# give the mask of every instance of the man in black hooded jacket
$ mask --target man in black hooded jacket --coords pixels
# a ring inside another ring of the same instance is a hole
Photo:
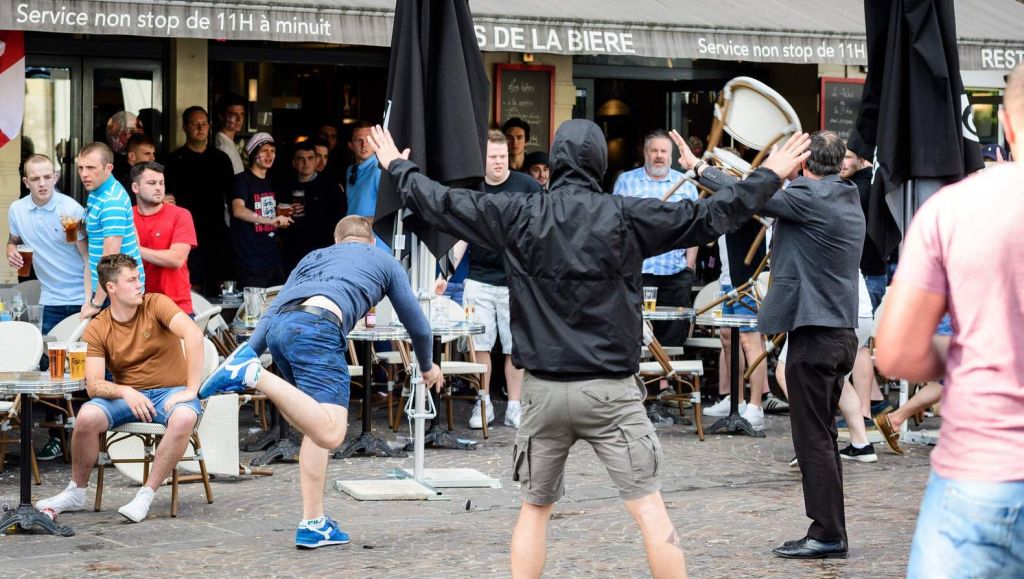
[[[645,257],[704,243],[740,227],[780,188],[781,179],[807,158],[808,136],[798,133],[745,180],[698,202],[662,202],[658,200],[613,196],[602,192],[601,185],[607,165],[607,148],[603,133],[592,121],[572,120],[561,125],[552,144],[550,191],[546,194],[485,194],[475,191],[449,188],[427,178],[396,147],[390,135],[378,126],[372,129],[369,144],[408,208],[446,233],[501,253],[508,276],[514,365],[526,370],[522,393],[523,415],[513,454],[513,479],[521,482],[524,500],[512,540],[512,576],[540,576],[544,566],[546,527],[556,501],[564,494],[563,471],[568,452],[575,440],[585,439],[595,450],[643,533],[648,560],[654,577],[686,576],[682,545],[664,506],[657,475],[661,446],[642,405],[643,394],[633,376],[638,372],[642,337],[642,262]]]

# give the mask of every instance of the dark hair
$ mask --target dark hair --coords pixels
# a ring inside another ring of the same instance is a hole
[[[193,113],[197,112],[201,112],[207,117],[207,121],[209,121],[209,115],[205,108],[198,106],[191,106],[186,108],[182,114],[182,125],[183,127],[187,125],[190,117]]]
[[[138,183],[144,171],[149,170],[163,174],[164,172],[164,166],[156,161],[147,161],[138,163],[132,166],[130,171],[131,183]]]
[[[315,147],[322,147],[330,149],[330,145],[326,140],[319,137],[315,137],[317,138],[310,139],[306,142],[311,142],[315,152]]]
[[[147,145],[156,148],[156,145],[153,139],[144,133],[135,133],[128,138],[125,145],[125,152],[128,153],[137,151],[141,147]]]
[[[306,151],[315,153],[315,144],[312,139],[307,139],[297,143],[293,147],[293,157],[295,152],[302,151]]]
[[[246,106],[246,102],[239,94],[229,92],[222,95],[215,104],[214,108],[216,116],[220,119],[225,115],[228,108],[232,106]]]
[[[353,133],[356,129],[371,128],[374,126],[374,123],[366,120],[360,120],[351,124],[351,129]]]
[[[651,140],[656,139],[667,139],[671,141],[671,138],[666,130],[662,129],[654,129],[646,134],[643,141],[645,150]]]
[[[507,134],[510,128],[520,128],[524,130],[525,136],[525,141],[529,143],[531,132],[530,124],[518,117],[512,117],[503,123],[501,130],[502,134]]]
[[[102,164],[112,164],[114,159],[114,154],[111,148],[107,144],[97,141],[95,141],[84,146],[79,153],[79,157],[84,157],[95,152],[99,152]]]
[[[329,127],[334,128],[337,132],[339,129],[339,125],[333,121],[328,120],[321,123],[317,131],[318,135],[324,127]]]
[[[112,254],[101,257],[97,265],[97,275],[100,286],[105,290],[107,283],[116,281],[122,269],[131,269],[136,270],[138,266],[137,262],[132,256],[122,253]]]
[[[816,176],[822,177],[839,174],[846,151],[846,147],[842,139],[832,131],[821,130],[812,133],[810,141],[810,156],[807,161],[807,169]]]

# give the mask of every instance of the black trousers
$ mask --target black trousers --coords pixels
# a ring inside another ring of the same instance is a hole
[[[688,268],[675,274],[665,275],[642,274],[643,286],[658,286],[657,306],[665,306],[690,307],[693,303],[692,290],[694,275],[694,271]],[[672,321],[657,321],[652,323],[655,335],[663,346],[682,346],[689,332],[689,322],[684,320],[674,320]]]
[[[265,288],[283,284],[286,280],[282,267],[280,267],[263,270],[249,270],[238,268],[237,273],[237,286],[240,290],[246,287],[256,287]]]
[[[806,536],[823,541],[846,540],[845,517],[841,460],[838,453],[837,438],[834,416],[837,409],[845,377],[852,369],[857,347],[857,339],[853,329],[847,329],[806,326],[789,332],[789,348],[785,371],[788,385],[793,441],[801,473],[806,515],[812,520]]]

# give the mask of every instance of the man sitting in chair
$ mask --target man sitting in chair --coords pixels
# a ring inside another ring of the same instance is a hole
[[[157,489],[178,464],[202,411],[197,395],[200,383],[204,353],[203,335],[194,322],[169,298],[161,294],[143,294],[136,260],[127,254],[113,254],[100,258],[97,268],[98,281],[110,297],[111,306],[97,315],[86,328],[83,339],[88,345],[86,364],[87,389],[91,399],[83,405],[77,416],[72,441],[72,480],[64,491],[53,497],[37,502],[36,507],[60,512],[84,510],[86,506],[86,488],[99,451],[99,435],[117,426],[132,422],[155,422],[166,426],[166,432],[156,452],[148,480],[131,501],[117,511],[132,522],[141,522],[147,515]],[[105,379],[107,368],[113,374],[114,382]]]

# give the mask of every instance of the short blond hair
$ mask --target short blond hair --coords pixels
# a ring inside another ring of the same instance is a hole
[[[83,147],[79,153],[79,158],[84,157],[95,152],[98,152],[100,156],[101,162],[105,165],[113,164],[114,160],[114,154],[111,148],[106,144],[98,141],[87,144]]]
[[[374,236],[371,223],[367,218],[356,215],[351,215],[345,217],[339,221],[334,230],[334,236],[336,243],[349,237],[356,237],[373,240]]]

